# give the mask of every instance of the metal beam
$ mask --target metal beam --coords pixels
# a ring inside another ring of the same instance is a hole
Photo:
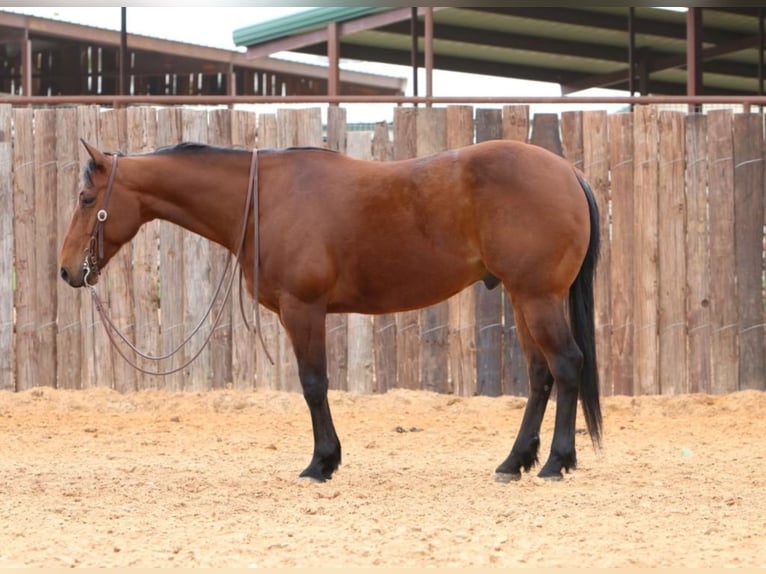
[[[592,87],[611,87],[623,81],[628,75],[628,70],[621,70],[611,73],[588,76],[562,87],[565,93],[571,93]],[[752,48],[758,46],[759,36],[741,37],[736,40],[710,47],[700,51],[700,58],[705,61],[730,53]],[[677,68],[687,65],[687,54],[673,55],[665,55],[652,52],[653,58],[647,70],[650,73],[673,68]],[[730,62],[709,63],[707,69],[721,73],[738,70],[743,76],[752,72],[739,67],[743,65]]]
[[[339,29],[338,22],[330,22],[327,27],[327,32],[328,38],[327,45],[328,67],[328,95],[335,96],[340,94],[340,85],[339,50],[340,46]]]

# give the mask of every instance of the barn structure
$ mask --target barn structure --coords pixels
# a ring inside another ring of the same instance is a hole
[[[267,57],[251,58],[239,51],[220,49],[132,34],[123,39],[121,32],[13,13],[0,11],[0,93],[19,96],[128,95],[301,95],[324,94],[327,90],[326,68]],[[402,95],[406,81],[398,78],[343,70],[339,75],[343,93],[362,95]],[[124,80],[120,68],[123,41],[127,46]]]
[[[705,95],[764,95],[764,8],[694,7],[681,11],[644,7],[563,7],[551,8],[512,6],[477,7],[463,6],[438,8],[322,7],[235,30],[235,44],[246,47],[249,57],[260,58],[284,50],[328,56],[328,95],[342,93],[339,77],[339,58],[346,58],[426,68],[425,96],[431,96],[430,74],[433,69],[447,70],[559,83],[564,95],[595,87],[616,89],[634,94]],[[412,75],[416,93],[418,76]]]

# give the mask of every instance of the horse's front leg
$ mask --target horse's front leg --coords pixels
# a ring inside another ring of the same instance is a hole
[[[334,427],[327,396],[328,386],[325,340],[325,323],[326,311],[324,306],[306,304],[288,296],[280,304],[280,319],[291,340],[297,361],[300,380],[305,400],[310,411],[314,440],[314,450],[312,459],[309,465],[300,475],[320,482],[331,479],[333,473],[341,463],[341,446]]]

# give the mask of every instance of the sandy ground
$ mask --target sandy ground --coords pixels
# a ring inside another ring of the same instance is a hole
[[[125,396],[106,390],[66,392],[44,388],[20,393],[0,393],[0,566],[230,566],[240,567],[295,566],[766,566],[766,392],[745,392],[719,397],[706,396],[611,398],[605,400],[605,448],[595,454],[586,435],[578,434],[579,468],[560,482],[544,482],[529,473],[516,483],[500,484],[493,481],[493,470],[509,450],[526,401],[516,398],[462,398],[411,391],[394,391],[378,397],[331,393],[334,416],[344,449],[344,464],[333,480],[321,485],[296,480],[308,461],[312,446],[308,413],[299,394],[221,391],[202,394],[143,393]],[[544,456],[548,452],[554,408],[551,403],[543,430]]]

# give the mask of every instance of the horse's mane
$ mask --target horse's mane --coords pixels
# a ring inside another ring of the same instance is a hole
[[[151,152],[138,155],[159,155],[182,154],[202,154],[209,153],[234,154],[251,153],[251,149],[235,146],[231,147],[217,146],[208,144],[193,142],[182,142],[182,143],[164,146],[158,148]],[[334,150],[313,146],[296,146],[298,147],[278,148],[269,148],[259,149],[259,154],[268,154],[282,152],[315,151],[334,153],[338,153]],[[89,159],[83,168],[82,178],[85,183],[91,183],[91,175],[97,168],[97,164],[93,159]],[[128,154],[118,150],[115,154],[107,153],[107,155],[113,155],[124,156]]]
[[[252,150],[248,148],[236,146],[230,147],[216,146],[207,144],[192,142],[183,142],[178,144],[165,146],[156,149],[152,154],[178,154],[211,153],[235,154],[246,153],[250,153]],[[298,151],[319,151],[333,153],[338,153],[334,150],[313,146],[295,146],[297,147],[279,148],[270,148],[258,149],[259,153],[295,152]]]

